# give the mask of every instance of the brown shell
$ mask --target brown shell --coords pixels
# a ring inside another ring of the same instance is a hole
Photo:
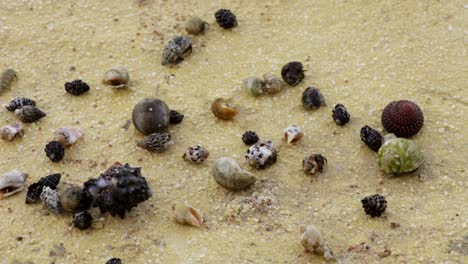
[[[219,118],[225,120],[229,120],[233,119],[238,112],[239,111],[235,108],[227,104],[225,99],[221,98],[217,98],[212,102],[211,106],[211,110],[214,115]]]

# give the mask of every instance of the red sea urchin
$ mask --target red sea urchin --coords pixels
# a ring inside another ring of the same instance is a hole
[[[398,137],[402,137],[407,138],[412,136],[418,133],[422,127],[424,123],[424,118],[423,113],[419,106],[415,103],[411,101],[407,100],[401,100],[397,101],[394,101],[388,104],[383,111],[381,118],[382,124],[386,131],[390,133],[394,133]]]

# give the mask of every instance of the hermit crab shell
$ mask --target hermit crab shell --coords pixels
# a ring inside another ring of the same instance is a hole
[[[326,166],[327,164],[327,159],[320,154],[311,154],[313,155],[306,156],[303,161],[302,163],[303,169],[304,172],[308,174],[314,175],[319,172],[321,173]]]
[[[0,128],[0,138],[4,140],[9,141],[13,140],[15,137],[24,135],[23,134],[22,124],[11,124],[9,125],[7,125]]]
[[[84,135],[83,131],[80,128],[76,127],[64,127],[62,128],[58,128],[54,133],[54,140],[58,142],[64,146],[69,146],[74,144],[80,138]]]
[[[380,148],[378,152],[378,164],[381,170],[388,174],[398,174],[413,171],[417,169],[422,165],[423,161],[423,157],[421,152],[417,145],[411,141],[403,138],[394,138],[386,141]]]
[[[262,94],[265,86],[265,83],[260,78],[254,77],[249,77],[243,81],[243,86],[246,91],[250,94],[254,96],[258,96],[258,95]]]
[[[279,92],[283,89],[284,85],[285,85],[283,81],[275,76],[275,75],[268,73],[263,75],[265,85],[264,90],[266,92],[270,94],[278,93]]]
[[[0,176],[0,199],[10,196],[14,194],[23,190],[24,188],[24,184],[27,178],[28,178],[28,174],[27,174],[15,169],[11,171]]]
[[[257,179],[255,175],[242,169],[236,161],[227,157],[223,157],[216,160],[213,169],[213,174],[214,178],[218,184],[227,189],[236,191],[248,188],[251,185],[256,182]]]
[[[204,148],[202,146],[196,145],[197,146],[189,147],[188,147],[182,157],[186,160],[195,163],[201,163],[206,159],[208,158],[209,154],[209,152]]]
[[[128,71],[122,66],[118,66],[113,68],[106,72],[102,81],[103,84],[108,85],[114,88],[126,88],[129,82],[130,77],[129,76]]]
[[[226,100],[223,98],[217,98],[212,102],[211,106],[211,110],[214,115],[219,118],[225,120],[229,120],[233,119],[238,112],[239,111],[235,108],[227,104]]]
[[[244,157],[248,161],[249,165],[257,169],[264,169],[269,166],[273,164],[277,161],[277,152],[272,142],[267,140],[266,142],[260,142],[253,145],[248,149]]]
[[[324,240],[319,230],[315,226],[311,225],[300,225],[301,239],[301,243],[305,249],[316,254],[322,255],[328,260],[333,259],[334,257],[333,253],[330,249],[327,244]]]
[[[290,125],[283,131],[284,133],[283,139],[290,145],[294,144],[300,140],[303,137],[304,133],[303,133],[301,128],[295,125]]]
[[[203,224],[204,220],[204,218],[201,212],[197,209],[187,204],[173,204],[172,207],[174,219],[179,223],[181,224],[195,226],[195,227],[199,227]]]

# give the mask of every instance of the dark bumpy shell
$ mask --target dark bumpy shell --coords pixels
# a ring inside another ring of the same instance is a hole
[[[173,39],[169,41],[167,45],[164,47],[163,52],[161,63],[162,65],[171,64],[177,64],[183,61],[185,57],[189,56],[192,52],[192,43],[189,37],[182,36],[178,36]]]
[[[61,173],[56,173],[58,174],[54,174],[43,177],[37,182],[32,184],[28,187],[28,191],[26,197],[26,203],[34,203],[39,200],[41,194],[43,189],[45,186],[55,190],[60,181],[61,177]]]
[[[385,212],[387,206],[387,202],[384,197],[378,194],[373,195],[369,196],[361,200],[363,207],[367,215],[369,215],[372,217],[376,217],[380,216],[383,212]]]
[[[140,168],[134,167],[130,167],[129,164],[122,165],[117,163],[110,168],[96,179],[91,179],[85,182],[83,190],[86,198],[93,207],[99,207],[101,213],[109,212],[113,216],[118,215],[122,218],[124,218],[127,211],[129,211],[140,203],[147,200],[152,196],[152,192],[147,183],[146,179],[141,175]]]
[[[220,9],[215,13],[215,17],[218,24],[222,27],[226,29],[229,29],[234,27],[238,25],[236,17],[230,10],[226,9]]]
[[[242,138],[242,142],[243,141],[245,145],[252,145],[258,142],[259,140],[259,138],[257,134],[253,131],[247,131],[243,134]]]
[[[325,100],[319,89],[314,87],[309,87],[303,92],[302,97],[302,103],[304,107],[312,109],[316,109],[322,106],[326,106]]]
[[[174,110],[170,110],[170,124],[177,124],[181,123],[184,117],[184,115],[179,112]]]
[[[335,123],[342,126],[349,122],[350,118],[350,115],[345,106],[341,104],[337,104],[333,110],[332,111],[332,116]]]
[[[73,220],[72,222],[75,228],[77,228],[81,230],[84,230],[90,228],[92,223],[92,216],[86,211],[81,211],[83,212],[79,212],[73,215]]]
[[[22,97],[17,97],[13,99],[12,99],[10,103],[7,105],[5,105],[5,108],[9,111],[15,111],[15,110],[23,107],[24,106],[28,105],[32,106],[36,106],[36,102],[33,100],[28,98]]]
[[[424,123],[424,118],[423,113],[419,106],[415,103],[411,101],[405,100],[398,101],[394,101],[388,104],[383,111],[381,118],[382,124],[386,131],[390,133],[394,133],[398,137],[402,137],[407,138],[412,136],[418,133],[422,127]]]
[[[27,105],[15,110],[15,116],[17,116],[22,122],[27,123],[31,123],[36,121],[46,116],[46,113],[45,113],[38,108],[34,106],[30,105]]]
[[[169,125],[170,121],[170,110],[165,102],[159,99],[155,98],[145,98],[138,102],[135,106],[132,113],[132,120],[135,127],[138,131],[145,135],[149,135],[155,132],[162,132],[166,131]]]
[[[304,73],[303,66],[301,62],[294,61],[288,63],[283,66],[281,71],[281,75],[284,81],[288,84],[292,86],[294,86],[301,82],[304,78]]]
[[[86,92],[90,89],[89,85],[81,80],[75,80],[71,82],[66,82],[64,85],[66,92],[67,92],[73,95],[80,95]]]
[[[44,150],[45,150],[47,157],[53,162],[58,162],[63,159],[64,153],[65,155],[65,150],[64,148],[59,142],[55,141],[51,141],[46,145]]]
[[[366,125],[367,126],[362,127],[360,131],[360,136],[362,141],[371,149],[376,152],[378,151],[384,142],[384,139],[382,135],[376,130]]]
[[[122,264],[122,262],[120,258],[113,258],[109,259],[106,263],[107,264]]]

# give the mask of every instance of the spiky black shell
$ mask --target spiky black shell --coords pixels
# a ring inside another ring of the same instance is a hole
[[[123,165],[117,164],[112,167],[102,174],[96,179],[91,179],[85,182],[83,190],[85,195],[93,207],[99,207],[101,213],[109,212],[113,216],[118,215],[122,218],[124,218],[127,211],[129,211],[140,203],[147,200],[152,196],[152,192],[147,183],[145,177],[141,175],[140,167],[132,167],[128,164]]]
[[[253,131],[247,131],[243,134],[242,138],[242,142],[243,141],[245,145],[252,145],[258,142],[259,140],[259,138],[257,134]]]
[[[288,84],[292,86],[294,86],[301,82],[304,78],[305,77],[302,63],[300,62],[294,61],[286,64],[282,67],[281,71],[281,75],[284,81]]]
[[[106,263],[107,264],[122,264],[122,262],[120,258],[113,258],[109,259]]]
[[[24,106],[28,105],[32,106],[36,106],[36,102],[33,100],[28,98],[22,97],[14,97],[16,98],[12,99],[8,105],[5,105],[5,108],[9,111],[15,111],[15,110],[23,107]]]
[[[58,142],[56,141],[50,141],[46,146],[44,150],[45,151],[48,158],[53,162],[59,162],[63,157],[65,153],[64,147]]]
[[[384,142],[384,139],[382,135],[376,130],[366,125],[367,126],[362,127],[360,131],[360,137],[363,142],[371,149],[376,152],[377,152]]]
[[[350,118],[350,115],[345,106],[341,104],[337,104],[333,110],[332,111],[332,116],[335,123],[342,126],[349,122]]]
[[[37,201],[39,199],[42,192],[44,186],[48,187],[54,190],[55,190],[60,181],[61,177],[61,173],[57,173],[55,174],[49,175],[45,177],[43,177],[37,182],[32,184],[28,187],[28,191],[26,197],[26,203],[33,203]]]
[[[361,200],[364,209],[366,213],[372,217],[376,217],[380,216],[383,212],[385,212],[387,206],[387,202],[384,197],[378,194],[368,196]]]
[[[90,89],[89,85],[81,80],[78,79],[71,82],[67,82],[64,84],[65,90],[69,93],[73,95],[80,95],[90,90]]]
[[[226,29],[229,29],[234,27],[237,26],[237,21],[236,17],[230,10],[226,9],[220,9],[215,13],[215,17],[218,24],[222,27]]]

